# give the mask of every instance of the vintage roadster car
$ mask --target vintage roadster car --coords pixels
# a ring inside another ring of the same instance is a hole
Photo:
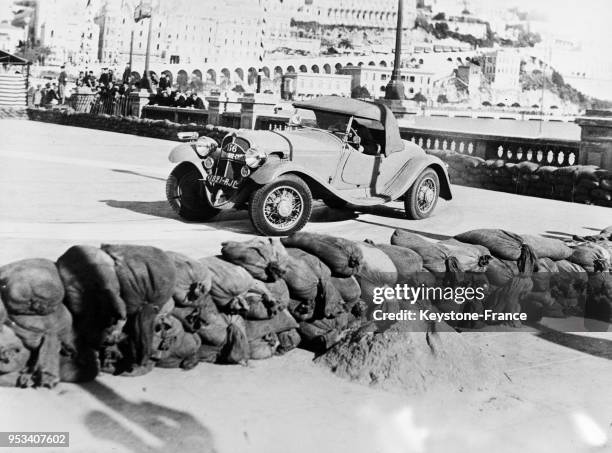
[[[427,217],[434,211],[439,196],[450,201],[451,191],[445,164],[439,159],[426,153],[416,144],[401,139],[397,121],[385,105],[334,96],[323,96],[309,101],[293,103],[297,113],[285,130],[260,130],[240,129],[225,136],[220,144],[208,137],[198,138],[197,133],[183,133],[181,138],[192,140],[174,148],[168,159],[177,165],[168,178],[166,188],[167,198],[172,208],[184,219],[198,221],[210,220],[223,209],[248,209],[252,223],[258,232],[265,235],[286,235],[301,229],[309,220],[314,199],[323,200],[329,207],[340,207],[349,204],[359,207],[377,205],[403,199],[406,217],[418,220]]]

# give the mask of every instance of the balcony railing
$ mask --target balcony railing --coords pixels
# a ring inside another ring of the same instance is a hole
[[[557,140],[550,138],[528,138],[466,134],[454,132],[436,131],[423,131],[412,128],[400,127],[401,137],[417,144],[426,150],[453,151],[486,159],[501,159],[508,162],[515,162],[530,161],[541,165],[558,166],[566,166],[578,163],[579,157],[580,141],[564,140]]]

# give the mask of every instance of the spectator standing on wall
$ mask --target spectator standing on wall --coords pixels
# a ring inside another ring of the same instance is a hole
[[[38,84],[34,92],[31,100],[32,104],[33,105],[37,107],[41,105],[42,100],[43,96],[43,92],[42,88],[40,84]]]
[[[191,106],[196,109],[205,109],[205,106],[203,101],[201,97],[197,95],[196,91],[191,93],[190,100]]]
[[[64,104],[66,95],[67,75],[65,69],[65,65],[61,65],[61,71],[58,78],[58,96],[60,104]]]
[[[127,64],[124,70],[122,78],[122,81],[125,85],[125,83],[130,84],[131,78],[131,68],[129,64]]]
[[[103,86],[107,86],[107,85],[109,82],[109,78],[108,69],[106,68],[102,68],[102,72],[99,78],[98,83]]]
[[[158,89],[163,91],[164,90],[168,87],[168,81],[165,75],[163,73],[160,77],[159,82]]]

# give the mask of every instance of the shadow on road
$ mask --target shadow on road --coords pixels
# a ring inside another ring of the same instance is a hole
[[[597,338],[559,331],[540,325],[536,327],[542,331],[537,334],[538,337],[553,343],[585,353],[594,356],[612,360],[612,341],[607,339]]]
[[[435,240],[444,240],[449,239],[453,236],[439,234],[428,232],[393,226],[387,224],[381,223],[365,220],[358,219],[357,221],[361,223],[369,224],[393,229],[396,229],[412,233],[418,234],[425,237]]]
[[[113,172],[132,175],[139,176],[145,178],[161,181],[165,182],[166,178],[159,177],[148,175],[141,173],[129,170],[115,169],[110,170]]]
[[[99,200],[110,207],[121,209],[126,209],[136,213],[175,220],[188,224],[204,225],[212,228],[232,231],[240,233],[250,234],[254,234],[255,232],[251,225],[248,212],[244,210],[232,210],[222,211],[209,222],[193,222],[182,219],[172,210],[167,201],[140,201],[118,200]],[[325,207],[322,203],[314,206],[310,221],[316,223],[336,222],[354,219],[358,217],[358,213],[347,209],[333,209]]]
[[[133,402],[126,400],[112,389],[96,380],[92,382],[81,384],[81,387],[95,397],[103,404],[116,413],[120,417],[113,417],[111,412],[99,410],[91,410],[85,417],[85,425],[95,437],[124,445],[128,450],[138,453],[164,453],[172,451],[207,453],[215,453],[213,437],[209,430],[189,413],[147,401]],[[142,438],[142,432],[146,433],[147,438],[152,437],[157,438],[160,444],[156,446],[145,442]],[[139,429],[134,429],[130,424],[136,424]],[[125,424],[124,419],[130,422]]]

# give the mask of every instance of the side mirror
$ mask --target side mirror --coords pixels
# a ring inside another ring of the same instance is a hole
[[[193,141],[198,139],[199,137],[199,133],[194,131],[195,132],[179,132],[178,131],[177,136],[180,141]]]

